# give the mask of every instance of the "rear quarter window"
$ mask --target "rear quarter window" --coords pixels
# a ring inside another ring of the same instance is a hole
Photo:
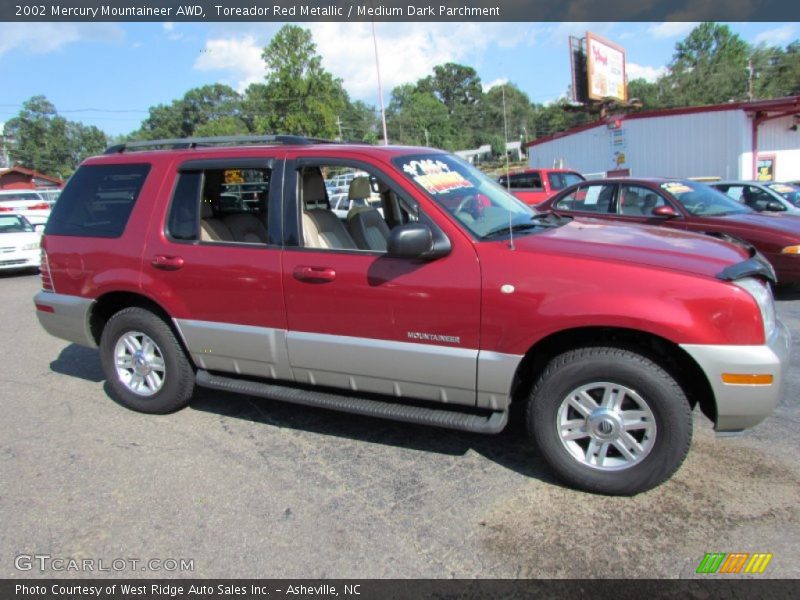
[[[121,164],[119,165],[90,165],[81,167],[70,179],[51,213],[46,226],[45,233],[51,235],[59,235],[114,238],[122,235],[150,168],[148,164]]]

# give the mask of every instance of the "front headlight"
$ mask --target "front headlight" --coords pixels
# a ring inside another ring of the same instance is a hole
[[[773,296],[771,288],[768,283],[756,278],[749,277],[734,281],[733,283],[745,290],[754,298],[760,310],[764,326],[765,340],[768,341],[771,337],[776,327],[776,316]]]
[[[39,242],[36,242],[32,243],[26,244],[21,247],[21,250],[25,251],[28,250],[35,250],[40,248],[40,244]]]

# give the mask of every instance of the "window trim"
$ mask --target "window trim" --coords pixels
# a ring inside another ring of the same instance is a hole
[[[281,235],[276,236],[273,230],[274,225],[272,216],[275,206],[281,207],[282,203],[277,200],[273,200],[273,194],[280,196],[275,186],[282,186],[282,172],[279,176],[280,169],[275,168],[275,163],[283,163],[284,161],[271,157],[253,157],[230,158],[192,159],[179,164],[176,170],[169,202],[163,217],[162,231],[165,239],[172,243],[186,245],[241,248],[260,249],[281,248]],[[268,233],[268,243],[228,241],[205,241],[201,239],[200,228],[200,204],[202,200],[202,193],[205,183],[205,173],[209,170],[225,170],[228,169],[257,169],[270,171],[270,181],[267,202],[267,217],[264,223]],[[196,222],[198,239],[192,240],[179,239],[172,236],[169,230],[169,220],[176,197],[175,193],[183,175],[191,173],[200,173],[201,179],[196,198],[197,217]]]

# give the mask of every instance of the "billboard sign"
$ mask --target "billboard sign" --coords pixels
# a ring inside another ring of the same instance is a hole
[[[627,102],[627,85],[625,69],[625,53],[623,48],[589,32],[586,37],[586,57],[588,80],[588,98],[596,100],[610,98],[623,102]]]

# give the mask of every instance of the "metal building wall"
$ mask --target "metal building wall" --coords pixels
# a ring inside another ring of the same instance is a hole
[[[604,125],[529,147],[529,164],[534,167],[549,167],[562,158],[564,166],[585,173],[597,173],[614,169],[629,168],[634,176],[657,176],[680,177],[716,176],[724,178],[736,178],[741,175],[742,153],[750,150],[750,121],[743,110],[710,111],[676,115],[621,119],[621,129],[624,133],[624,150],[626,162],[617,165],[614,160],[614,148],[611,143],[613,132]]]
[[[795,131],[790,128],[796,124],[795,116],[787,116],[762,123],[759,128],[758,139],[758,155],[775,155],[775,181],[781,181],[800,180],[800,127]],[[751,179],[752,163],[752,155],[748,137],[748,145],[743,156],[743,178]]]

